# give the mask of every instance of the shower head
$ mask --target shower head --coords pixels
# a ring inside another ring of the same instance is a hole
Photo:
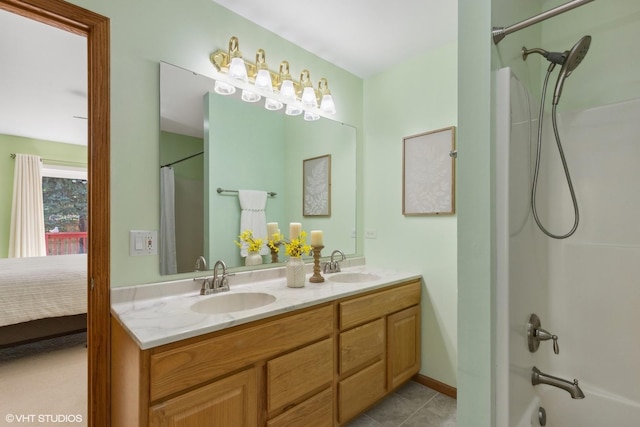
[[[553,105],[557,105],[560,98],[564,81],[582,61],[586,55],[589,49],[591,41],[591,36],[587,35],[579,40],[572,48],[570,51],[563,52],[566,54],[565,59],[562,64],[562,67],[559,74],[554,93]]]

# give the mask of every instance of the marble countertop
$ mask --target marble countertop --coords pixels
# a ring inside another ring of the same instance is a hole
[[[378,279],[362,283],[339,283],[331,281],[331,277],[342,273],[326,274],[324,283],[309,283],[310,274],[308,270],[305,287],[299,288],[288,288],[283,273],[284,268],[279,268],[241,273],[229,277],[230,291],[206,296],[199,295],[200,283],[190,279],[146,285],[117,288],[111,290],[112,300],[111,312],[129,333],[142,350],[147,349],[276,315],[373,290],[390,286],[409,280],[418,279],[422,275],[387,269],[374,268],[363,265],[359,265],[341,269],[343,273],[352,272],[367,272],[380,277]],[[233,293],[252,293],[252,291],[274,295],[275,301],[264,306],[243,311],[217,314],[202,314],[191,310],[191,304],[210,298]]]

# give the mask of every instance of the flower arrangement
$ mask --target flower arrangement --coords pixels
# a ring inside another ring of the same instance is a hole
[[[277,253],[279,252],[279,246],[283,243],[284,239],[284,237],[281,233],[277,232],[271,236],[272,238],[268,240],[267,246],[274,252]]]
[[[285,252],[287,256],[294,257],[299,257],[304,254],[308,254],[312,250],[311,246],[306,244],[305,240],[307,234],[302,230],[297,238],[290,241],[282,240],[285,247]]]
[[[254,238],[251,230],[244,230],[239,237],[240,241],[233,241],[241,249],[246,242],[248,252],[259,252],[263,244],[263,239],[259,238]]]

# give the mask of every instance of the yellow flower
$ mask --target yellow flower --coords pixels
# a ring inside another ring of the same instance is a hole
[[[279,251],[279,247],[282,243],[284,240],[284,236],[281,234],[277,232],[272,235],[272,239],[270,239],[266,245],[276,253],[280,252]]]
[[[307,235],[305,231],[301,231],[298,238],[292,240],[288,242],[284,240],[285,251],[287,256],[294,257],[299,257],[304,254],[308,254],[312,250],[311,246],[306,244],[305,240]]]
[[[247,250],[250,252],[259,252],[261,248],[263,243],[263,239],[258,238],[254,238],[251,230],[244,230],[239,237],[240,241],[233,241],[239,248],[242,248],[243,242],[248,244]]]

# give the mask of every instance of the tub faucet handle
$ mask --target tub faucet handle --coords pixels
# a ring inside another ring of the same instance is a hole
[[[544,329],[540,327],[537,327],[534,332],[538,340],[542,341],[549,340],[549,339],[553,340],[553,350],[555,354],[559,354],[558,336],[550,333]]]
[[[549,332],[541,327],[541,323],[539,318],[534,312],[530,317],[527,327],[528,344],[530,352],[537,352],[540,342],[540,341],[553,340],[553,350],[555,354],[559,354],[558,336]]]

